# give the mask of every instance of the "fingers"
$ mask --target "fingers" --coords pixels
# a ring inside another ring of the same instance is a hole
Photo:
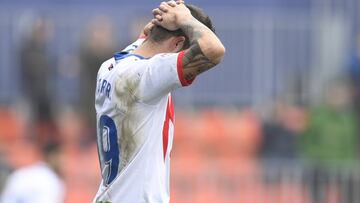
[[[150,36],[148,35],[150,34],[152,29],[153,29],[155,25],[150,21],[144,28],[143,31],[143,33],[141,33],[139,38]]]
[[[180,1],[170,0],[171,1],[163,2],[161,3],[159,7],[160,10],[164,12],[168,12],[169,8],[174,7],[176,7],[178,4],[183,3],[185,2],[181,0]]]
[[[156,15],[154,16],[156,20],[161,21],[162,21],[162,16],[158,15]]]
[[[173,0],[170,1],[168,1],[167,4],[172,7],[176,7],[177,4],[178,3]]]
[[[156,8],[152,10],[152,13],[154,16],[159,15],[161,16],[162,15],[162,11],[158,8]]]
[[[150,22],[146,24],[139,36],[139,38],[146,38],[150,34],[152,29],[154,26],[151,22],[150,20]]]
[[[163,12],[158,8],[154,8],[156,9],[153,9],[152,13],[153,13],[154,18],[160,21],[162,21],[162,16],[161,16]]]
[[[156,19],[152,19],[151,23],[158,26],[161,26],[161,22]]]
[[[175,7],[180,4],[184,3],[184,1],[182,0],[172,0],[165,2],[166,1],[161,2],[161,3],[158,8],[153,9],[152,14],[153,12],[154,19],[152,21],[153,24],[156,25],[160,25],[162,20],[163,20],[163,14],[169,12],[170,9]]]
[[[147,28],[150,32],[155,26],[155,24],[151,23],[150,22]]]
[[[169,8],[171,8],[169,4],[165,2],[162,2],[158,8],[163,12],[168,12],[169,10]]]
[[[177,1],[171,0],[172,1],[165,2],[161,2],[161,3],[158,8],[153,10],[153,14],[156,15],[161,15],[161,12],[168,12],[171,7],[175,7],[179,4],[183,3],[185,2],[181,0]],[[157,13],[154,13],[155,12]]]

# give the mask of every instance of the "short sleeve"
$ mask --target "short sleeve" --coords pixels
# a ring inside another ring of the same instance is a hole
[[[140,81],[139,88],[141,99],[145,102],[150,102],[150,103],[159,99],[163,96],[178,88],[191,85],[194,80],[186,80],[183,73],[183,68],[182,59],[184,52],[179,53],[163,54],[159,54],[149,59],[147,64],[146,69],[142,76]]]
[[[178,77],[180,81],[182,86],[187,86],[191,85],[194,80],[195,79],[190,80],[186,80],[184,75],[183,72],[183,57],[185,52],[183,51],[182,51],[178,54],[177,61],[177,67]]]

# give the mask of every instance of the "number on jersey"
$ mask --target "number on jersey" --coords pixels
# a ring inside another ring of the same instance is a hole
[[[101,163],[102,174],[104,183],[105,186],[109,185],[117,176],[120,162],[120,151],[118,141],[118,136],[116,126],[112,118],[106,115],[101,116],[99,121],[100,139],[98,139],[99,154]]]

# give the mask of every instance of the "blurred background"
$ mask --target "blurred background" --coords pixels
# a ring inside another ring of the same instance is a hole
[[[187,2],[200,6],[211,16],[218,34],[227,49],[224,61],[216,68],[198,77],[192,86],[175,92],[176,119],[174,144],[172,154],[171,203],[191,202],[196,203],[268,203],[360,203],[360,131],[360,0],[195,0]],[[47,188],[58,195],[58,203],[91,202],[101,181],[96,147],[94,93],[97,70],[102,62],[135,40],[144,24],[152,17],[150,12],[161,1],[71,0],[0,0],[0,188],[3,198],[1,202],[7,203],[16,190],[28,191],[23,180],[30,180],[29,189],[40,182],[31,170],[37,167],[47,169],[50,177],[43,182],[53,182]]]

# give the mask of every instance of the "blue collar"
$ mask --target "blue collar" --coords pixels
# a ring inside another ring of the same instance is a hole
[[[117,61],[121,60],[130,56],[134,56],[139,58],[140,59],[146,59],[146,58],[140,55],[134,54],[128,53],[130,52],[118,52],[114,54],[115,61]]]

